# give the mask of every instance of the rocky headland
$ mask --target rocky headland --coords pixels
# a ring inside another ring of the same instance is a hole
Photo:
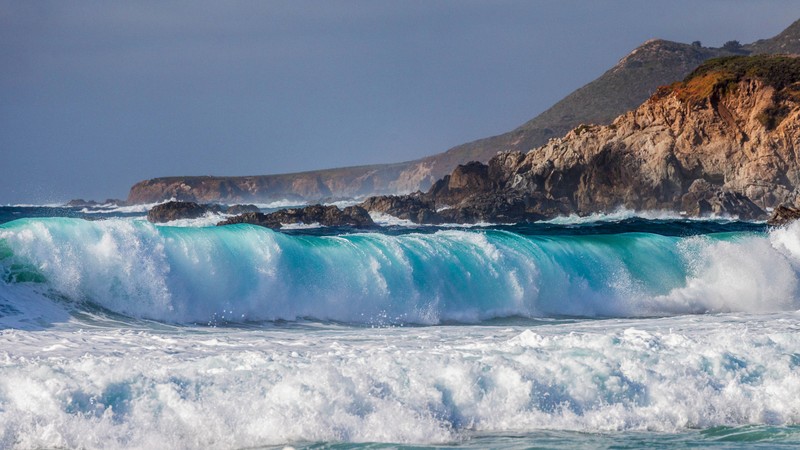
[[[786,56],[721,57],[703,64],[682,81],[661,88],[639,107],[618,117],[609,125],[580,125],[565,135],[527,153],[515,151],[499,153],[486,164],[476,162],[459,166],[449,175],[436,182],[428,191],[402,196],[381,196],[368,199],[362,204],[367,210],[387,213],[419,223],[516,222],[540,219],[565,214],[587,214],[612,211],[621,208],[637,211],[659,210],[680,212],[687,216],[728,215],[746,219],[765,219],[769,210],[784,205],[795,207],[800,203],[800,59]]]

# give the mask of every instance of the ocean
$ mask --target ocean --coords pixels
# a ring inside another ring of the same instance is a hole
[[[640,217],[626,212],[518,225],[419,226],[380,216],[381,230],[296,226],[282,232],[249,225],[213,227],[220,215],[154,226],[144,219],[145,207],[72,208],[28,205],[0,207],[0,448],[163,449],[360,448],[591,449],[602,448],[797,448],[800,438],[800,222],[781,228],[727,219],[688,220],[667,214]]]

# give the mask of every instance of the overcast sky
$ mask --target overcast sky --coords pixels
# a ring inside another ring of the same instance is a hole
[[[773,36],[800,17],[800,1],[782,1],[364,1],[76,1],[0,0],[0,204],[56,202],[76,198],[125,197],[131,184],[146,178],[175,175],[252,175],[409,160],[443,151],[457,144],[507,131],[536,116],[573,90],[593,80],[645,40],[656,37],[683,42],[699,40],[706,46],[719,46],[732,38],[744,43]]]

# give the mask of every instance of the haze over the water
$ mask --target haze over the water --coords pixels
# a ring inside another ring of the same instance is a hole
[[[800,5],[796,1],[550,2],[505,1],[307,2],[104,2],[0,1],[0,203],[49,203],[74,198],[125,197],[131,184],[142,179],[170,175],[253,175],[408,160],[443,151],[460,143],[505,132],[537,115],[573,90],[596,78],[644,40],[658,38],[717,47],[732,39],[745,43],[774,36],[800,16]]]

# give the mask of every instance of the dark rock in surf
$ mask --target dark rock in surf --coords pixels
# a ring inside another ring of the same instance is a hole
[[[280,221],[271,214],[266,214],[258,212],[247,212],[234,217],[232,217],[218,223],[217,226],[240,224],[250,224],[275,229],[279,229],[282,225]]]
[[[233,215],[243,214],[244,213],[259,212],[259,208],[257,206],[250,204],[236,204],[228,207],[225,213]]]
[[[63,205],[66,207],[94,207],[98,205],[99,204],[95,201],[91,200],[87,201],[81,198],[82,199],[73,199]]]
[[[98,202],[93,200],[73,199],[63,205],[67,207],[95,208],[100,207],[114,205],[119,207],[128,205],[125,200],[109,198],[102,202]]]
[[[445,221],[436,211],[435,202],[419,192],[413,194],[397,196],[394,195],[370,197],[359,205],[367,211],[377,212],[390,215],[397,218],[423,224],[440,224]]]
[[[572,212],[572,207],[566,199],[553,199],[540,192],[527,192],[508,188],[504,159],[499,157],[488,165],[476,162],[458,166],[453,173],[436,182],[428,192],[397,196],[384,196],[370,197],[360,204],[369,211],[380,212],[420,224],[467,223],[487,222],[496,223],[510,223],[529,222]]]
[[[351,206],[341,209],[335,206],[312,205],[307,207],[286,209],[267,214],[252,212],[239,215],[218,223],[218,226],[243,223],[257,225],[275,229],[281,228],[282,224],[313,224],[317,223],[323,226],[346,226],[358,228],[369,228],[377,226],[364,208],[357,206]]]
[[[192,202],[186,202],[173,201],[161,204],[155,206],[148,211],[147,217],[150,222],[157,223],[162,223],[180,219],[193,219],[201,217],[210,212],[215,213],[221,212],[221,207],[218,205],[202,205]]]
[[[780,226],[785,225],[796,220],[800,219],[800,209],[791,207],[784,206],[782,205],[775,209],[772,215],[767,221],[768,225],[775,226]]]
[[[716,215],[734,214],[741,220],[753,220],[762,219],[765,212],[743,194],[715,186],[703,179],[697,179],[692,182],[687,191],[681,198],[682,212],[691,217],[700,217]]]

